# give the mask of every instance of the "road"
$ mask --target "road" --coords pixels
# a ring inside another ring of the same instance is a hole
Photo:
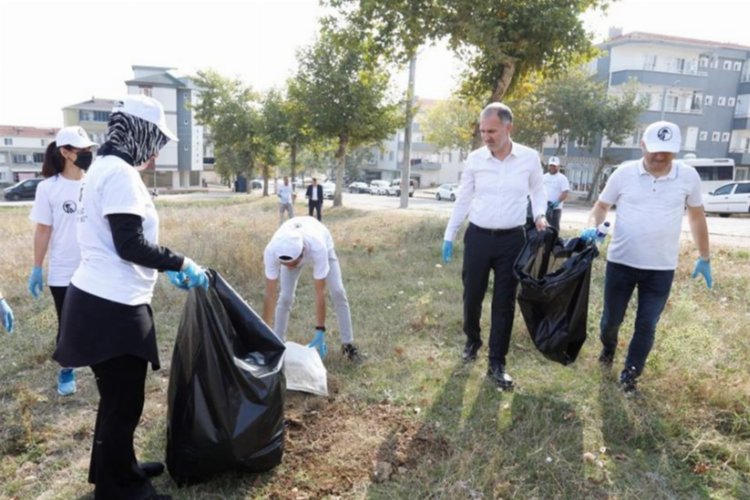
[[[437,201],[434,197],[434,192],[429,190],[418,190],[413,197],[409,199],[409,207],[405,210],[399,209],[400,198],[348,193],[343,193],[343,202],[345,206],[369,211],[399,210],[406,214],[434,214],[448,219],[454,203],[446,201]],[[735,216],[726,218],[708,216],[708,224],[711,242],[715,245],[750,248],[750,215]],[[573,202],[566,205],[563,211],[561,226],[562,230],[578,231],[587,226],[589,206],[582,202]],[[168,202],[176,202],[201,199],[222,198],[237,196],[258,196],[257,190],[250,195],[232,193],[228,191],[211,191],[197,193],[166,195],[161,195],[158,200]],[[683,239],[691,240],[689,225],[685,216],[682,223]],[[33,202],[8,202],[2,201],[0,206],[31,206]],[[614,224],[616,220],[616,211],[611,211],[608,219]],[[330,206],[331,202],[327,199],[324,206]]]

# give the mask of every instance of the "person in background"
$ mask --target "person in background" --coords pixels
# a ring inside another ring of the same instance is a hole
[[[10,306],[5,299],[1,290],[0,292],[0,314],[2,317],[3,326],[8,334],[12,334],[14,325],[14,316],[12,310]]]
[[[76,213],[82,178],[92,162],[91,148],[96,145],[79,125],[60,129],[52,142],[46,147],[41,174],[46,179],[38,184],[30,219],[36,223],[33,244],[33,266],[28,279],[28,290],[34,298],[39,298],[44,288],[43,269],[44,258],[48,255],[47,284],[53,297],[58,319],[56,343],[59,339],[61,313],[70,280],[80,261],[80,252],[76,235]],[[62,367],[57,374],[57,393],[63,397],[76,392],[75,373],[71,367]]]
[[[693,167],[674,159],[681,146],[681,133],[678,125],[665,121],[658,121],[646,127],[641,144],[643,159],[626,162],[612,173],[591,212],[589,220],[593,226],[584,230],[580,237],[590,240],[595,237],[596,229],[605,219],[610,208],[617,204],[617,217],[611,242],[608,247],[605,277],[603,309],[600,325],[600,338],[603,346],[599,358],[601,364],[608,369],[612,365],[618,344],[618,334],[634,289],[638,289],[636,315],[633,334],[619,380],[621,388],[625,393],[634,391],[654,342],[656,327],[669,296],[679,255],[682,220],[686,208],[692,235],[699,252],[693,276],[703,275],[709,289],[712,285],[708,229],[702,203],[700,176]]]
[[[309,217],[296,217],[283,223],[274,234],[264,251],[266,286],[264,297],[263,319],[283,341],[286,337],[286,333],[300,273],[304,265],[309,263],[312,267],[314,285],[316,322],[313,344],[324,357],[327,349],[324,342],[326,311],[325,291],[328,286],[338,321],[342,345],[342,353],[351,361],[360,361],[360,355],[357,348],[353,345],[353,333],[350,309],[347,296],[343,284],[339,261],[334,249],[334,243],[329,230],[320,222]]]
[[[285,212],[288,213],[288,219],[294,218],[294,201],[295,195],[293,187],[289,181],[289,177],[284,176],[282,185],[278,187],[277,193],[279,200],[279,208],[280,224],[284,222],[284,216]]]
[[[561,216],[563,206],[563,202],[567,199],[570,187],[569,181],[565,175],[560,172],[560,161],[558,157],[553,156],[548,159],[548,172],[544,174],[543,179],[544,188],[547,196],[548,204],[546,215],[547,220],[550,226],[554,227],[559,233]]]
[[[150,304],[159,271],[172,271],[172,282],[184,287],[207,287],[208,281],[205,272],[189,258],[158,245],[159,221],[153,201],[138,171],[151,163],[166,143],[177,138],[166,124],[166,117],[160,102],[143,95],[132,95],[115,102],[109,121],[105,143],[98,149],[98,156],[84,179],[78,204],[78,240],[81,251],[81,262],[71,280],[63,308],[60,339],[53,357],[64,366],[91,366],[100,396],[95,426],[88,481],[95,484],[95,499],[164,499],[170,496],[156,494],[149,478],[163,472],[164,464],[153,462],[140,464],[136,461],[133,439],[144,405],[147,364],[158,370],[159,362],[154,321]]]
[[[445,231],[442,251],[444,263],[452,259],[454,238],[464,220],[468,215],[469,224],[464,237],[465,247],[462,274],[464,288],[463,301],[463,329],[467,339],[462,355],[463,361],[474,361],[482,344],[480,324],[483,300],[488,286],[490,271],[494,273],[489,349],[489,363],[487,375],[502,389],[513,388],[513,378],[504,370],[511,336],[518,282],[513,273],[513,265],[525,242],[524,226],[527,213],[527,198],[530,198],[532,222],[538,231],[544,231],[547,225],[545,220],[546,200],[543,184],[543,174],[539,155],[532,149],[512,141],[513,115],[511,109],[504,104],[496,102],[488,105],[481,111],[479,130],[485,145],[471,153],[467,158],[453,211]]]
[[[306,188],[306,197],[308,200],[308,215],[312,216],[314,211],[317,213],[316,217],[319,221],[322,220],[321,212],[323,201],[323,190],[322,186],[318,184],[317,178],[312,178],[312,184]]]

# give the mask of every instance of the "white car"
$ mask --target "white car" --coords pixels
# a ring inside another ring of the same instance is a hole
[[[714,213],[726,218],[731,214],[750,213],[750,181],[740,181],[725,185],[706,195],[703,198],[704,209],[706,213]]]
[[[369,187],[366,183],[357,181],[350,184],[349,183],[348,189],[350,193],[364,193],[369,192]]]
[[[384,180],[373,180],[370,184],[370,194],[375,195],[387,195],[387,191],[389,186],[389,182]]]
[[[323,190],[323,195],[324,199],[333,199],[335,194],[335,192],[336,184],[332,182],[325,182],[322,184]]]
[[[444,199],[452,201],[456,201],[456,195],[458,188],[458,184],[451,183],[447,183],[439,186],[435,195],[437,200],[439,201]]]
[[[397,196],[397,197],[401,195],[401,179],[393,180],[387,190],[386,194],[389,196]],[[410,180],[409,187],[409,197],[412,197],[414,193],[414,182]]]

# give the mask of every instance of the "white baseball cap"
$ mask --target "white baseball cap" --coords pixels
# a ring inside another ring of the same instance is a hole
[[[158,101],[150,97],[140,94],[133,94],[127,96],[120,100],[115,101],[112,112],[122,112],[137,117],[154,124],[171,140],[178,141],[177,137],[168,127],[166,123],[166,118],[162,104]]]
[[[85,130],[79,126],[71,126],[69,127],[65,127],[59,130],[56,136],[55,142],[57,147],[70,146],[80,149],[88,148],[99,144],[91,141]]]
[[[665,121],[657,121],[648,126],[644,131],[643,140],[646,150],[650,153],[664,152],[675,153],[679,153],[681,146],[681,133],[679,127],[673,123]]]
[[[548,161],[548,165],[553,165],[560,166],[560,162],[559,158],[555,156],[551,156]]]
[[[273,255],[281,262],[289,262],[297,259],[302,254],[303,248],[303,236],[297,229],[276,234],[271,241],[271,247]]]

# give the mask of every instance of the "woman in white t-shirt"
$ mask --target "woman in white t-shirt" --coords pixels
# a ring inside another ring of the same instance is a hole
[[[77,233],[82,259],[72,278],[62,313],[60,340],[53,356],[60,363],[69,366],[89,366],[93,371],[100,396],[94,433],[88,481],[95,484],[95,499],[158,499],[167,497],[156,493],[149,478],[163,473],[164,465],[157,462],[137,463],[133,445],[134,433],[141,416],[145,400],[145,382],[148,364],[158,370],[159,362],[154,321],[150,303],[159,271],[171,272],[170,281],[183,288],[208,286],[208,279],[204,271],[191,260],[158,244],[159,220],[153,201],[138,171],[152,162],[170,139],[178,139],[167,127],[164,109],[158,101],[143,95],[131,95],[116,103],[109,120],[106,142],[98,149],[97,158],[84,179],[79,200]]]
[[[60,334],[60,317],[67,289],[72,276],[80,261],[80,252],[76,238],[76,213],[82,178],[92,161],[91,147],[97,144],[90,140],[84,129],[79,126],[62,128],[57,134],[55,141],[49,144],[46,150],[41,174],[46,179],[38,184],[34,204],[29,218],[36,223],[33,246],[33,267],[28,280],[28,288],[33,297],[38,299],[43,289],[43,275],[42,266],[46,255],[48,255],[48,267],[47,282],[54,300],[58,319],[57,340]],[[75,375],[72,368],[63,367],[58,372],[57,392],[62,396],[73,394],[76,390]]]

